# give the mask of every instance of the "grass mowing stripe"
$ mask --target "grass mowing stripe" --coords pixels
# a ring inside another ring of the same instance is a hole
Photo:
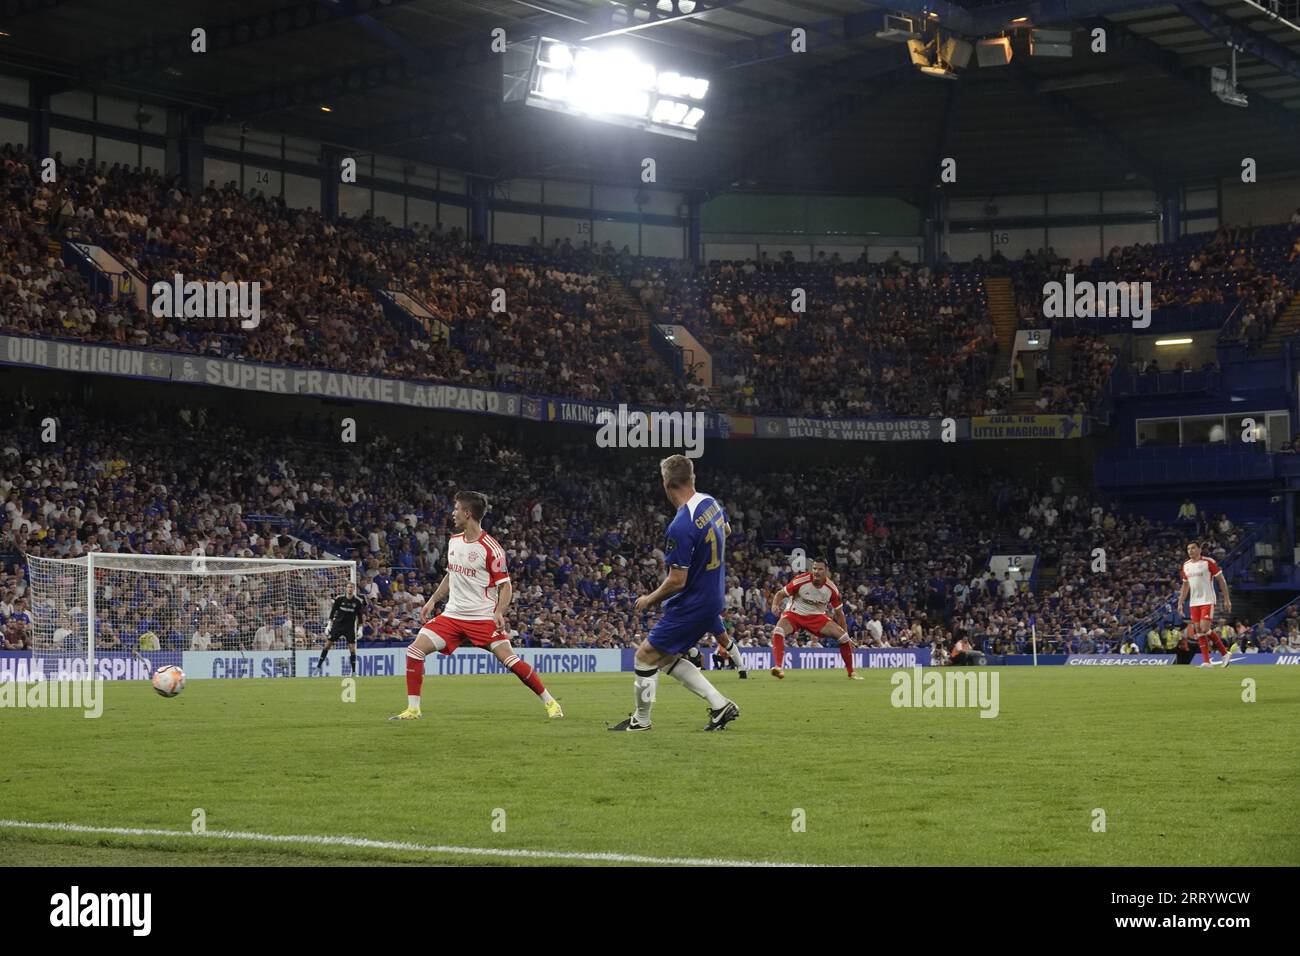
[[[257,842],[335,846],[408,851],[442,855],[461,855],[542,860],[565,860],[683,866],[761,867],[812,866],[816,865],[765,861],[754,861],[665,857],[594,852],[541,851],[517,849],[480,848],[416,844],[343,836],[301,835],[284,835],[222,830],[195,832],[147,828],[99,827],[69,823],[47,823],[0,819],[0,828],[21,829],[106,836],[150,836],[224,839]]]

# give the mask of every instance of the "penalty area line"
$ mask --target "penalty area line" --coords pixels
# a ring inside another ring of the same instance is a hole
[[[0,819],[0,829],[27,830],[106,836],[171,837],[198,840],[207,839],[321,846],[332,846],[403,851],[439,855],[455,855],[514,859],[621,863],[678,866],[741,867],[805,867],[817,864],[679,857],[658,857],[646,855],[603,852],[580,852],[432,845],[344,836],[304,835],[287,835],[225,830],[210,830],[197,833],[153,828],[101,827],[69,823],[53,823]]]

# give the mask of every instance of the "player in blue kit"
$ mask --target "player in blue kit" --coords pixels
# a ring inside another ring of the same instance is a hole
[[[667,531],[665,561],[669,569],[667,578],[653,593],[639,597],[634,608],[640,612],[663,601],[664,613],[635,653],[635,712],[609,730],[615,731],[649,731],[660,670],[677,678],[686,688],[708,702],[709,718],[705,731],[721,730],[740,715],[737,706],[714,688],[700,669],[682,659],[684,654],[717,627],[724,606],[726,537],[730,529],[723,508],[712,497],[696,491],[693,464],[684,455],[673,455],[660,462],[663,489],[677,511]]]

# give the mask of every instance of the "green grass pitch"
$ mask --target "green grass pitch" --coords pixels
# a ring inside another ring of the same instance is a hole
[[[361,679],[348,703],[337,679],[192,680],[181,697],[164,701],[143,682],[108,682],[103,717],[90,721],[78,710],[3,710],[0,819],[172,831],[178,835],[57,832],[0,825],[0,859],[22,865],[511,864],[600,863],[604,859],[469,855],[454,848],[818,864],[881,865],[1300,865],[1300,822],[1293,811],[1300,775],[1300,669],[1258,666],[1208,671],[1193,667],[1000,669],[1000,716],[986,720],[975,710],[891,707],[890,671],[867,671],[863,682],[848,682],[841,671],[792,671],[781,683],[762,672],[741,683],[732,672],[710,675],[741,707],[741,717],[725,733],[704,733],[705,705],[670,678],[661,679],[651,733],[611,734],[604,727],[630,711],[631,674],[545,675],[568,716],[555,722],[513,677],[435,677],[425,680],[423,721],[386,722],[406,701],[401,679]],[[358,838],[444,849],[267,842],[217,837],[214,831]],[[203,809],[209,836],[190,836],[194,809]],[[1256,702],[1242,702],[1242,680],[1256,680]],[[1105,811],[1105,832],[1095,832],[1095,808]]]

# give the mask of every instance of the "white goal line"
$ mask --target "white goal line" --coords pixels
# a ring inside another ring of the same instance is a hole
[[[286,835],[236,831],[214,830],[197,833],[153,828],[101,827],[69,823],[48,823],[0,819],[0,829],[17,829],[110,836],[173,837],[193,839],[239,840],[278,844],[298,844],[406,851],[440,855],[458,855],[515,859],[624,863],[677,866],[744,867],[799,867],[818,866],[814,864],[708,858],[664,857],[633,854],[592,852],[542,851],[537,850],[429,845],[343,836],[301,835]]]

